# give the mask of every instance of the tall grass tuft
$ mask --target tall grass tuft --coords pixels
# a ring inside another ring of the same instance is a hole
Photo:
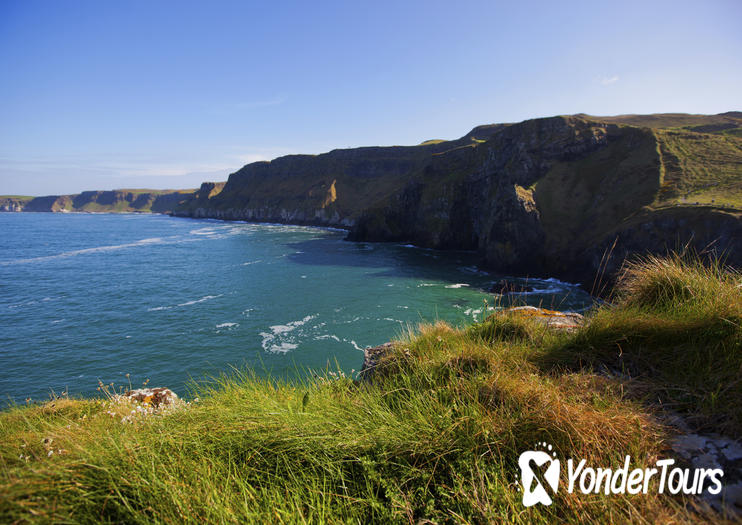
[[[593,312],[586,326],[569,339],[549,347],[540,362],[549,366],[577,368],[587,366],[632,379],[637,391],[664,409],[679,412],[695,430],[722,432],[738,438],[742,436],[742,277],[739,272],[726,267],[718,260],[704,260],[694,256],[674,254],[667,257],[647,257],[625,264],[617,283],[613,305],[605,305]]]
[[[674,253],[664,257],[648,256],[628,261],[623,267],[619,276],[615,292],[621,305],[663,310],[671,309],[698,314],[731,314],[738,317],[742,311],[742,275],[737,271],[725,266],[720,259],[703,259],[695,255],[685,255]]]

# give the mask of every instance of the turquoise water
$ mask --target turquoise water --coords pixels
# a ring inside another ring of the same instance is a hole
[[[50,391],[92,395],[99,380],[128,386],[127,372],[135,386],[150,378],[150,385],[171,387],[183,396],[190,380],[202,380],[246,365],[281,376],[338,364],[346,372],[360,369],[363,347],[386,342],[422,320],[442,319],[460,325],[481,317],[485,299],[493,304],[494,295],[484,292],[501,277],[477,271],[473,253],[445,253],[394,244],[351,243],[343,240],[344,232],[284,225],[261,225],[175,218],[159,215],[0,213],[0,398],[46,399]],[[530,304],[578,310],[589,304],[589,296],[577,288],[556,280],[529,280],[537,292],[518,296]]]

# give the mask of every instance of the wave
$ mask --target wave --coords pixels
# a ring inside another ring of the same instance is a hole
[[[285,342],[275,345],[271,345],[270,348],[263,348],[272,353],[287,353],[292,350],[298,348],[298,344]]]
[[[326,334],[324,335],[317,336],[316,335],[315,340],[326,340],[331,339],[336,341],[339,342],[341,341],[339,337],[333,334]]]
[[[259,335],[263,338],[261,345],[265,351],[273,353],[285,353],[298,347],[298,343],[290,337],[288,341],[282,340],[290,333],[317,317],[316,315],[308,315],[299,320],[280,325],[274,325],[269,327],[270,333],[261,331]]]
[[[271,331],[276,335],[289,332],[295,330],[296,328],[305,324],[316,317],[316,315],[309,315],[300,320],[291,322],[284,325],[278,325],[270,326]]]
[[[580,284],[563,281],[560,280],[555,278],[548,278],[540,280],[544,282],[554,283],[563,286],[575,287],[579,287],[581,285]]]
[[[240,323],[232,322],[224,322],[226,323],[217,324],[216,327],[217,329],[224,328],[229,328],[238,327]]]
[[[350,340],[344,339],[344,341],[350,343],[355,349],[360,351],[364,351],[364,349],[357,344],[354,340]]]
[[[223,296],[223,294],[218,294],[220,295],[208,295],[204,296],[199,299],[188,301],[187,302],[176,305],[180,307],[184,306],[188,306],[199,303],[203,302]]]
[[[159,244],[167,244],[173,241],[166,238],[156,237],[139,240],[135,242],[89,248],[59,253],[59,254],[0,262],[2,266],[17,264],[22,264],[64,258],[94,253],[100,253],[114,251],[129,248],[136,247]]]
[[[148,311],[155,311],[168,310],[174,307],[170,306],[159,306],[161,307],[156,307],[148,308],[147,312]]]
[[[190,231],[189,233],[195,235],[213,235],[217,232],[210,228],[201,228],[199,229],[195,229]]]
[[[447,285],[446,284],[445,288],[450,289],[458,289],[464,287],[468,287],[471,285],[464,283],[455,283],[457,284]]]
[[[161,306],[149,308],[148,307],[147,311],[159,311],[172,309],[178,307],[190,306],[196,304],[201,303],[213,299],[218,298],[223,296],[223,293],[218,295],[207,295],[200,298],[189,301],[172,306]]]

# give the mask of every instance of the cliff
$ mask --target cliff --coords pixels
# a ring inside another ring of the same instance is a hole
[[[194,190],[124,190],[106,191],[86,191],[79,194],[36,197],[20,196],[0,196],[0,211],[11,212],[121,212],[150,212],[163,213],[170,212],[183,201],[190,198],[194,195]]]
[[[478,127],[457,141],[430,140],[414,147],[377,147],[336,150],[320,155],[294,155],[248,165],[231,175],[221,191],[203,188],[174,210],[175,215],[336,226],[349,229],[349,240],[411,242],[427,248],[477,250],[486,268],[519,274],[550,275],[590,283],[599,271],[611,276],[626,256],[633,253],[660,252],[688,244],[700,251],[709,247],[733,265],[742,267],[742,113],[733,112],[717,115],[662,114],[597,117],[586,115],[562,116]]]
[[[352,227],[363,212],[371,206],[386,202],[401,189],[411,175],[425,169],[432,157],[453,149],[474,147],[489,138],[505,125],[479,126],[457,141],[428,141],[418,146],[368,147],[333,151],[319,155],[291,155],[278,158],[270,162],[258,162],[247,165],[231,175],[222,190],[204,199],[204,187],[188,202],[176,209],[175,215],[226,219]]]
[[[47,197],[0,197],[0,211],[161,212],[180,216],[330,226],[349,229],[349,240],[410,242],[428,248],[477,250],[485,268],[522,275],[550,275],[585,283],[590,289],[598,273],[611,277],[629,254],[658,253],[686,246],[724,256],[730,265],[742,268],[742,112],[730,112],[717,115],[662,114],[597,117],[583,114],[530,120],[519,123],[478,126],[457,141],[429,140],[415,146],[370,147],[336,150],[318,155],[288,155],[269,162],[250,163],[231,175],[226,183],[205,182],[197,191],[116,190]]]

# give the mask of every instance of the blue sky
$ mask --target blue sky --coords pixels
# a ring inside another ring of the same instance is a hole
[[[416,144],[430,138],[456,139],[476,125],[582,112],[599,115],[665,112],[715,113],[742,109],[742,1],[706,1],[421,2],[318,2],[136,1],[108,2],[0,0],[0,194],[58,194],[91,189],[196,187],[202,180],[222,180],[245,163],[292,153],[318,153],[332,149],[368,145]]]

